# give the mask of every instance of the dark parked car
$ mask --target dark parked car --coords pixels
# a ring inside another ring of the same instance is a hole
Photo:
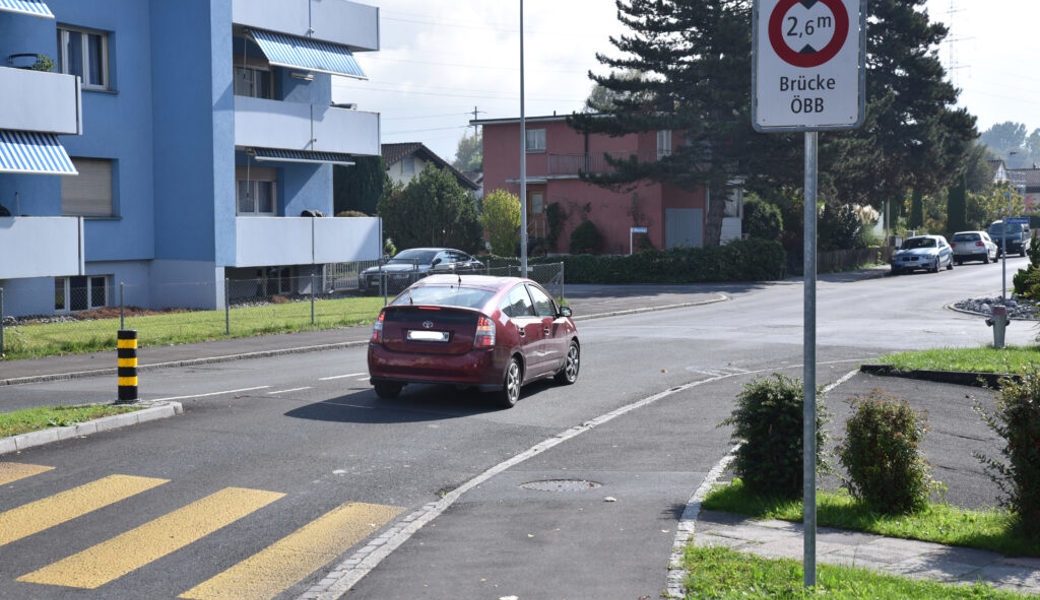
[[[992,223],[988,228],[988,232],[994,243],[997,245],[999,254],[1003,255],[1005,248],[1008,254],[1017,253],[1022,257],[1026,256],[1027,251],[1030,243],[1030,229],[1027,224],[1013,223],[1005,223],[1002,219]]]
[[[560,384],[572,384],[577,380],[580,364],[580,345],[569,307],[559,305],[543,287],[528,279],[512,277],[433,275],[414,284],[396,297],[379,315],[373,329],[368,351],[369,372],[377,395],[382,398],[395,398],[407,383],[455,384],[494,393],[499,405],[510,408],[519,400],[521,386],[536,380],[552,377]]]
[[[458,273],[463,274],[484,272],[484,264],[466,253],[456,249],[446,248],[412,248],[398,253],[383,265],[366,269],[358,275],[358,285],[360,293],[377,293],[380,289],[380,276],[384,277],[388,291],[394,294],[418,280],[432,273]]]
[[[944,265],[947,270],[952,270],[954,265],[953,258],[953,251],[943,235],[922,235],[906,239],[900,248],[893,256],[891,260],[891,274],[897,274],[922,269],[937,273]]]

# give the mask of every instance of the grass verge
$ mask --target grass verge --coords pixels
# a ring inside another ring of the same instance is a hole
[[[817,523],[821,526],[868,532],[886,536],[926,541],[993,551],[1010,556],[1040,556],[1040,541],[1024,535],[1016,529],[1014,518],[1006,512],[997,510],[973,511],[939,503],[929,503],[926,509],[909,515],[892,516],[876,513],[843,491],[837,493],[820,491],[817,497]],[[738,478],[730,484],[718,487],[710,493],[702,504],[705,509],[747,515],[754,518],[802,522],[803,501],[758,495],[749,492]]]
[[[749,598],[816,599],[886,599],[926,598],[937,600],[1002,600],[1023,599],[1027,596],[992,588],[980,583],[969,586],[959,586],[907,579],[889,575],[884,575],[861,569],[822,565],[818,566],[816,588],[809,589],[803,588],[803,573],[801,563],[791,560],[769,560],[723,548],[705,548],[687,547],[684,556],[684,565],[688,572],[685,597],[691,599],[697,598],[745,600]]]
[[[259,335],[346,327],[371,324],[383,306],[383,297],[363,297],[319,301],[315,303],[314,324],[311,323],[311,303],[295,302],[232,309],[227,316],[223,310],[174,312],[154,315],[126,317],[125,328],[137,330],[139,347],[188,343]],[[116,348],[116,337],[120,322],[118,318],[22,325],[5,328],[5,355],[7,359],[17,359],[112,350]],[[231,332],[224,331],[229,322]]]
[[[1024,347],[1007,347],[999,350],[991,347],[947,349],[938,349],[890,354],[881,356],[877,361],[904,370],[962,371],[973,372],[1000,373],[1023,373],[1029,370],[1040,369],[1040,346],[1035,345]]]
[[[84,406],[67,406],[41,407],[21,410],[5,413],[0,413],[0,437],[7,437],[57,427],[69,426],[108,416],[136,411],[142,408],[138,406],[116,405],[86,405]]]

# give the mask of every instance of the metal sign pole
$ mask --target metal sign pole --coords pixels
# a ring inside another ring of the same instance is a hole
[[[816,236],[817,202],[818,136],[817,131],[808,131],[804,133],[805,145],[803,268],[804,274],[804,311],[803,368],[804,372],[803,441],[803,513],[804,531],[803,554],[804,587],[816,586],[816,382]]]

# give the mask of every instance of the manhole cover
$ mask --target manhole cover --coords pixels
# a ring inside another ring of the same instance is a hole
[[[538,491],[553,492],[574,492],[602,487],[600,483],[585,480],[565,479],[551,479],[549,480],[544,480],[528,482],[520,484],[521,488]]]

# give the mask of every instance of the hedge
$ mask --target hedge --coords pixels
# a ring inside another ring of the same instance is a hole
[[[564,262],[566,283],[624,284],[629,283],[688,283],[730,281],[761,281],[783,279],[786,259],[782,245],[777,241],[749,239],[730,242],[720,246],[697,248],[678,247],[665,250],[649,249],[630,255],[595,255],[587,254],[529,258],[529,264]],[[491,257],[491,266],[518,265],[520,259]]]

